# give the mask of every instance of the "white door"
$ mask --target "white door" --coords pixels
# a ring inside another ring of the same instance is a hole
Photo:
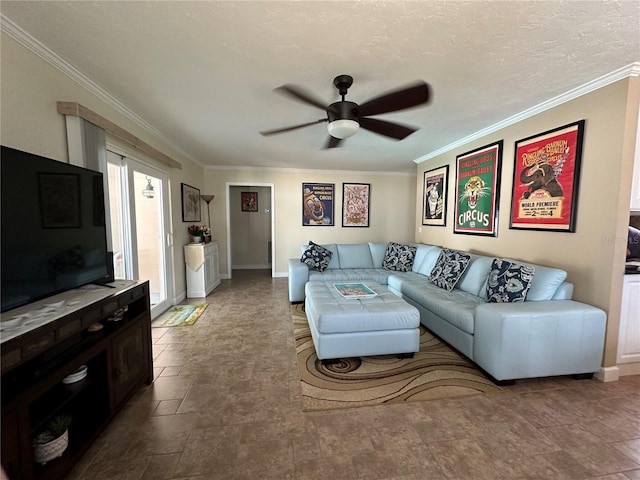
[[[169,280],[172,276],[168,259],[170,254],[169,236],[167,234],[169,222],[168,193],[166,174],[130,158],[109,152],[108,159],[109,196],[112,225],[112,242],[114,254],[114,273],[116,278],[149,281],[151,302],[152,319],[170,307]]]

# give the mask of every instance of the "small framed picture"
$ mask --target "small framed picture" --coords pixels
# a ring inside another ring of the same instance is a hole
[[[335,184],[317,183],[302,183],[302,226],[334,226],[334,214]]]
[[[182,213],[182,222],[201,222],[200,194],[200,190],[181,182]]]
[[[362,183],[343,183],[343,202],[342,227],[369,227],[370,199],[370,193],[371,185]]]
[[[447,201],[448,191],[448,176],[449,166],[447,165],[430,170],[424,172],[423,193],[423,212],[422,225],[446,226]]]
[[[241,211],[246,212],[258,212],[258,192],[241,192]]]

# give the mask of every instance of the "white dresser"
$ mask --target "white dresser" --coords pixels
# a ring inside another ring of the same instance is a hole
[[[184,247],[185,265],[186,273],[187,298],[198,298],[205,297],[220,284],[218,242],[214,241],[206,244],[189,244]]]
[[[619,339],[617,357],[618,368],[623,364],[636,363],[636,369],[632,368],[628,371],[621,372],[621,374],[636,374],[640,373],[638,369],[640,365],[640,323],[638,313],[640,310],[640,274],[626,274],[624,280],[620,321]]]

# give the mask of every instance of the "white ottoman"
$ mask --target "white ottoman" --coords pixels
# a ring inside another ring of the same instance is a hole
[[[404,356],[410,356],[419,350],[420,322],[419,313],[417,309],[389,291],[386,287],[374,282],[361,282],[378,294],[372,298],[343,298],[332,283],[316,282],[308,282],[305,287],[305,310],[317,355],[320,360],[374,355],[397,354]]]

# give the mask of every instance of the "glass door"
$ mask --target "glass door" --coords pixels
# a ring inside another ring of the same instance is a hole
[[[135,160],[109,152],[108,159],[109,193],[112,228],[112,242],[114,254],[114,270],[115,278],[149,280],[152,319],[170,307],[169,296],[169,281],[171,277],[169,257],[169,238],[167,234],[168,218],[167,182],[165,173],[143,164]]]

